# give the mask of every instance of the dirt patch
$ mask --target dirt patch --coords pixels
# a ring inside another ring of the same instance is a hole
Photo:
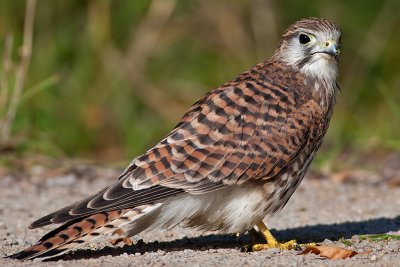
[[[370,171],[359,171],[322,177],[311,174],[306,178],[286,207],[279,213],[264,220],[273,231],[277,238],[283,240],[296,239],[301,242],[316,242],[326,245],[336,245],[355,250],[360,253],[350,259],[333,261],[314,255],[299,255],[299,251],[281,251],[274,249],[265,251],[248,253],[240,252],[240,247],[251,239],[247,234],[237,237],[233,235],[222,235],[215,232],[200,232],[190,229],[177,228],[142,234],[134,239],[136,245],[112,247],[109,243],[109,238],[105,237],[74,252],[49,262],[23,262],[0,258],[0,266],[139,266],[143,265],[170,266],[273,266],[277,265],[288,266],[360,266],[364,265],[397,266],[400,261],[400,240],[395,237],[400,234],[400,187],[390,179]],[[72,163],[66,167],[32,164],[26,172],[9,172],[5,169],[0,170],[0,257],[14,253],[34,243],[50,228],[33,230],[28,230],[28,224],[39,217],[90,194],[114,181],[120,171],[113,169],[102,168]],[[365,235],[390,233],[390,235],[380,235],[376,238],[365,237]],[[336,175],[347,176],[343,178]]]

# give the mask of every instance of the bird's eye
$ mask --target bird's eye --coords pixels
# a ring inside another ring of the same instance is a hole
[[[310,37],[308,35],[304,34],[300,34],[299,38],[299,42],[302,44],[308,44],[306,43],[310,42]]]

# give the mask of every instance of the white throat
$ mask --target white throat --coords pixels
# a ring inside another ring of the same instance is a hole
[[[338,67],[336,63],[331,60],[333,59],[325,58],[328,56],[324,54],[319,54],[313,56],[310,61],[301,66],[299,70],[308,76],[318,79],[327,83],[334,83],[337,81],[338,71]]]

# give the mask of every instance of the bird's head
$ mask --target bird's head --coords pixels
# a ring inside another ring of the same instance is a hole
[[[337,77],[339,56],[341,41],[341,30],[336,24],[325,19],[319,18],[307,18],[296,22],[287,29],[283,35],[280,42],[279,47],[276,51],[272,59],[281,61],[287,65],[308,75],[325,80],[325,81],[332,80],[336,81]]]

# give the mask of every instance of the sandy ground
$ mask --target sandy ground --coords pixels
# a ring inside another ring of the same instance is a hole
[[[327,245],[335,245],[351,249],[361,253],[350,259],[340,260],[329,260],[316,255],[299,255],[298,251],[280,251],[275,249],[250,253],[240,252],[240,247],[250,241],[248,233],[238,237],[232,235],[222,235],[215,232],[201,233],[195,230],[178,228],[143,234],[135,238],[136,245],[111,247],[108,236],[53,261],[41,262],[22,262],[2,258],[32,244],[51,228],[28,230],[28,224],[39,217],[90,194],[112,182],[120,171],[110,169],[70,164],[68,168],[49,168],[34,164],[25,172],[8,173],[6,169],[0,169],[0,266],[185,266],[400,266],[400,240],[392,239],[377,241],[369,239],[363,239],[362,235],[387,233],[400,234],[400,183],[392,182],[396,172],[389,177],[379,172],[366,171],[360,170],[340,173],[330,176],[308,175],[288,204],[280,213],[264,220],[273,231],[277,238],[283,240],[296,239],[302,242],[317,242]]]

